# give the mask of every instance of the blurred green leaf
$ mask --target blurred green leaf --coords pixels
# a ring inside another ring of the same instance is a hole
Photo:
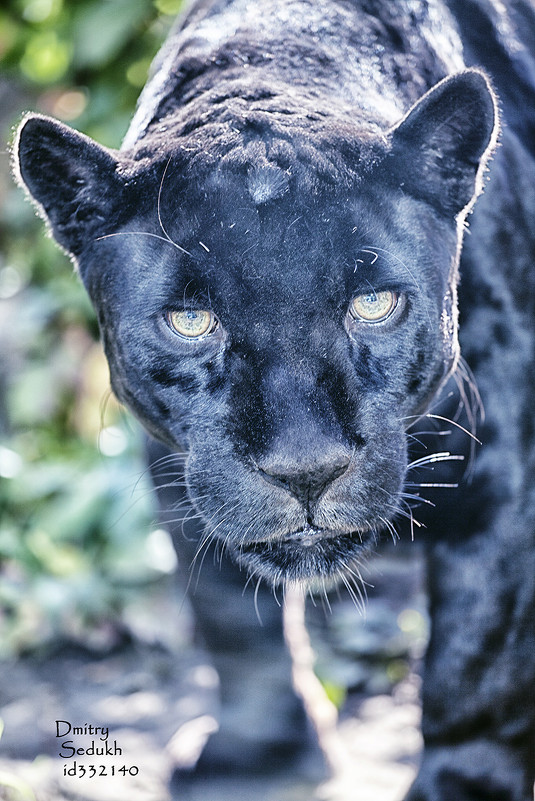
[[[178,14],[181,9],[183,5],[183,0],[155,0],[154,4],[158,10],[163,14],[168,15],[174,15]]]
[[[100,68],[116,57],[131,38],[139,23],[146,19],[149,5],[145,0],[95,0],[95,2],[81,4],[76,8],[72,29],[74,40],[74,64],[77,69]]]
[[[23,7],[22,16],[24,20],[33,23],[37,23],[50,22],[58,18],[62,10],[63,6],[62,0],[25,0]]]
[[[34,35],[29,41],[20,62],[20,66],[23,73],[32,80],[42,84],[52,83],[64,77],[69,67],[72,54],[72,45],[68,42],[60,39],[57,33],[51,29]]]
[[[19,29],[15,22],[13,21],[5,11],[0,11],[0,59],[14,47],[17,41],[19,33]]]
[[[347,693],[346,687],[327,680],[323,680],[322,683],[323,688],[328,698],[338,710],[340,709],[345,701]]]
[[[126,77],[131,85],[140,89],[143,87],[147,79],[148,74],[152,59],[147,56],[132,63],[128,68],[126,72]]]
[[[6,151],[0,165],[0,506],[0,655],[8,656],[58,637],[80,638],[99,647],[120,622],[123,607],[162,573],[164,561],[150,558],[149,538],[155,513],[153,493],[147,479],[140,429],[109,396],[109,380],[100,347],[94,312],[69,260],[47,235],[31,204],[11,181]],[[109,146],[120,145],[151,61],[182,2],[169,0],[4,0],[0,14],[0,66],[4,104],[0,110],[0,123],[7,136],[26,108],[57,116]],[[102,430],[120,432],[115,449],[100,436]]]

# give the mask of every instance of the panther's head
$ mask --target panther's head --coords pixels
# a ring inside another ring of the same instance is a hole
[[[186,473],[190,499],[205,520],[208,535],[219,540],[252,573],[272,581],[329,579],[353,568],[360,555],[400,511],[407,464],[406,429],[422,413],[457,361],[456,276],[463,219],[481,185],[481,170],[495,133],[495,103],[485,77],[469,70],[442,82],[421,99],[394,129],[371,137],[347,120],[295,125],[266,114],[231,125],[215,124],[190,133],[178,125],[165,133],[151,132],[130,152],[111,152],[50,118],[27,116],[19,131],[15,149],[20,178],[47,218],[57,241],[73,256],[97,311],[115,392],[157,437],[188,453]]]

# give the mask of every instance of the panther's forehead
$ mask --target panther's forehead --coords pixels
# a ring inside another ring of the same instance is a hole
[[[385,267],[384,259],[376,259],[375,269],[370,265],[374,254],[359,254],[367,238],[355,225],[355,210],[350,206],[344,209],[323,202],[312,207],[294,202],[288,195],[260,209],[252,202],[247,204],[229,199],[224,204],[211,197],[196,206],[194,218],[186,226],[181,218],[177,227],[178,238],[169,232],[174,241],[179,242],[189,254],[174,259],[176,286],[183,287],[192,281],[199,291],[209,292],[212,303],[225,306],[231,302],[234,309],[240,307],[244,313],[255,313],[268,302],[273,313],[286,311],[295,317],[297,310],[324,308],[343,301],[351,284],[357,282],[359,269],[365,263],[376,274]],[[272,314],[271,323],[276,324],[277,320]]]
[[[364,179],[352,186],[340,187],[316,176],[314,191],[307,191],[293,173],[274,164],[264,164],[254,168],[232,169],[218,166],[191,184],[181,169],[170,167],[157,184],[157,215],[152,209],[152,221],[135,220],[134,228],[144,227],[169,239],[177,248],[168,248],[166,276],[174,275],[177,285],[210,291],[212,300],[225,301],[229,296],[251,308],[268,296],[271,302],[295,309],[298,302],[306,302],[309,308],[347,302],[355,290],[378,289],[381,285],[418,283],[421,279],[413,273],[419,269],[418,253],[421,228],[415,221],[425,213],[411,199],[386,197],[378,181]],[[456,241],[452,236],[451,247],[455,249]]]

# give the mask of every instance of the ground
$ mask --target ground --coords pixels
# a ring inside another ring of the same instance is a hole
[[[359,801],[400,801],[414,774],[420,747],[418,690],[420,681],[413,669],[423,649],[425,613],[421,586],[422,560],[393,554],[376,559],[365,619],[345,601],[334,608],[327,636],[314,625],[311,632],[317,648],[316,670],[330,687],[349,687],[349,696],[330,743],[338,774],[327,781],[313,781],[317,766],[305,765],[289,774],[250,779],[221,779],[216,782],[170,788],[169,781],[177,759],[182,759],[213,719],[216,700],[216,679],[205,655],[191,644],[188,620],[173,585],[164,581],[141,611],[132,610],[131,636],[110,652],[96,653],[71,644],[57,644],[50,651],[3,664],[0,679],[0,717],[5,724],[0,746],[0,798],[13,801],[153,801],[354,801],[357,787]],[[105,721],[109,729],[108,740],[65,732],[68,726],[98,725],[94,721]],[[112,755],[70,755],[70,746],[87,748],[93,738],[98,748],[107,743]],[[90,775],[92,763],[105,775]]]

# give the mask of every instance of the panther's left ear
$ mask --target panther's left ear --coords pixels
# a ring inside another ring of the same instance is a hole
[[[48,221],[55,239],[70,253],[77,256],[86,244],[105,229],[120,211],[122,190],[124,185],[118,170],[119,163],[116,153],[98,144],[86,136],[51,118],[36,114],[29,114],[20,125],[14,145],[13,158],[15,175],[35,202],[41,215]]]
[[[483,186],[481,176],[487,160],[497,140],[498,126],[497,102],[487,77],[479,70],[470,69],[445,79],[435,86],[414,105],[403,119],[391,132],[391,154],[396,161],[389,161],[403,190],[414,196],[427,201],[448,215],[456,215],[471,204]]]

